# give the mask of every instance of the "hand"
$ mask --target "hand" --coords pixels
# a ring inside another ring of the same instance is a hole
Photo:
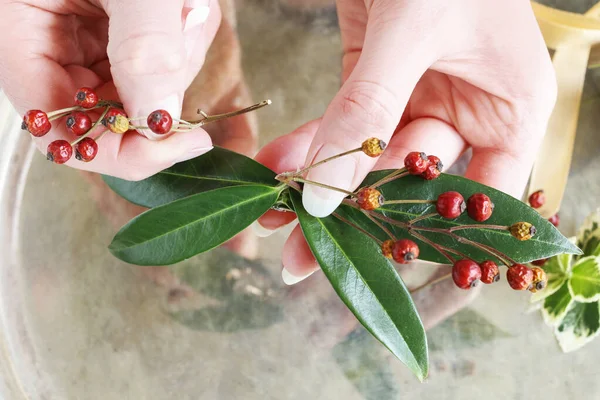
[[[73,105],[73,97],[77,89],[84,86],[95,88],[101,98],[122,101],[129,116],[146,116],[155,109],[166,109],[175,119],[181,115],[184,92],[197,74],[204,62],[206,52],[216,33],[222,16],[217,0],[176,0],[172,1],[150,0],[73,0],[54,2],[31,0],[14,1],[0,0],[0,30],[12,33],[0,40],[0,85],[21,115],[29,109],[55,110]],[[102,139],[97,157],[89,164],[73,159],[66,165],[134,180],[142,179],[170,166],[174,163],[201,155],[212,148],[211,139],[205,131],[199,130],[176,134],[157,142],[149,140],[137,133],[109,134]],[[72,140],[62,119],[47,136],[35,139],[37,147],[45,154],[48,143],[59,138]]]
[[[425,1],[413,0],[338,0],[337,4],[344,51],[342,86],[322,117],[275,141],[261,151],[256,159],[278,172],[289,171],[359,146],[367,137],[377,137],[390,144],[381,159],[373,159],[358,153],[338,159],[308,171],[307,179],[354,191],[370,170],[402,167],[405,155],[411,151],[421,151],[438,156],[446,166],[451,165],[469,146],[474,151],[465,176],[518,197],[526,183],[556,97],[556,84],[549,56],[529,3],[524,0],[493,1],[489,0]],[[284,278],[289,284],[302,279],[318,269],[298,226],[287,241],[283,254]],[[306,184],[304,188],[303,203],[308,212],[317,217],[328,216],[340,203],[344,194]],[[272,230],[290,221],[290,217],[270,212],[259,221],[262,227]]]

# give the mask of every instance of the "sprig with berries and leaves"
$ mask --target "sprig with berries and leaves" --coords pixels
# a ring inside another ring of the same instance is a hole
[[[558,254],[580,254],[580,250],[531,207],[504,193],[461,177],[441,173],[442,167],[439,158],[416,152],[408,155],[402,169],[371,172],[355,192],[305,180],[307,170],[332,160],[324,160],[298,171],[276,174],[262,165],[242,155],[217,147],[200,157],[178,164],[143,181],[131,182],[111,177],[104,177],[110,187],[127,200],[150,209],[132,220],[117,233],[109,248],[115,256],[126,262],[139,265],[170,265],[211,249],[232,238],[270,209],[296,213],[308,244],[335,291],[365,327],[422,380],[428,374],[428,355],[426,335],[411,296],[391,261],[404,265],[418,259],[449,265],[448,274],[442,279],[452,279],[461,289],[469,289],[481,282],[489,284],[499,281],[502,266],[506,267],[506,280],[513,289],[536,292],[546,287],[547,278],[543,268],[526,266],[527,262],[546,259]],[[301,193],[305,185],[316,185],[345,193],[347,197],[333,215],[326,218],[314,218],[302,206]],[[377,157],[383,153],[386,143],[373,138],[333,158],[361,152],[366,156]]]

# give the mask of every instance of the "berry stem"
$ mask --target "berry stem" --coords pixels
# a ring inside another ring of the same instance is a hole
[[[343,189],[328,185],[313,181],[304,179],[299,177],[294,177],[290,180],[307,184],[311,184],[320,187],[340,192],[350,196],[354,195],[354,193]]]
[[[430,214],[425,214],[413,219],[408,222],[409,225],[412,225],[417,222],[433,217],[439,215],[438,213],[428,213]]]
[[[480,225],[473,224],[469,225],[465,225],[457,226],[447,229],[451,232],[464,229],[484,229],[499,230],[503,230],[510,231],[510,227],[508,226],[494,225]]]
[[[333,216],[337,218],[341,221],[358,230],[369,237],[376,242],[381,246],[383,242],[373,235],[357,225],[341,216],[337,213],[333,212]]]
[[[409,174],[410,173],[406,172],[406,168],[401,168],[389,174],[385,177],[374,183],[374,184],[370,185],[371,188],[377,188],[383,185],[393,181],[409,175]]]
[[[429,286],[432,286],[450,278],[452,275],[452,273],[448,273],[431,281],[425,283],[409,291],[412,295],[413,294]]]
[[[390,201],[386,201],[385,200],[384,205],[398,204],[434,204],[437,202],[434,200],[391,200]]]
[[[387,236],[395,242],[397,239],[393,233],[381,223],[374,218],[371,212],[364,210],[360,209],[360,211],[364,214],[375,224],[382,230],[387,234]]]
[[[72,141],[71,146],[74,146],[81,141],[86,137],[88,137],[94,130],[97,127],[101,124],[103,119],[111,108],[107,106],[106,108],[99,118],[85,134],[81,136],[73,142]]]
[[[355,153],[360,152],[362,151],[362,147],[360,147],[332,156],[327,158],[309,166],[302,169],[293,174],[298,176],[302,175],[309,170],[338,158]]]
[[[227,113],[214,115],[210,116],[205,113],[201,110],[198,110],[198,113],[202,115],[204,118],[200,120],[189,122],[196,128],[202,126],[209,123],[233,117],[253,111],[254,111],[271,104],[271,100],[266,100],[246,108]]]
[[[443,246],[437,244],[432,241],[424,236],[418,233],[411,230],[408,232],[416,238],[428,244],[450,261],[453,264],[457,261],[447,253],[446,250],[451,250]]]

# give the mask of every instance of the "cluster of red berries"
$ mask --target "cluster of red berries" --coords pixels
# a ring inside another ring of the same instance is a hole
[[[447,219],[456,219],[466,210],[470,218],[478,222],[483,222],[489,219],[492,215],[494,208],[494,204],[488,196],[482,193],[475,193],[465,202],[464,198],[460,193],[453,191],[449,191],[439,195],[435,204],[438,214]]]
[[[106,131],[122,134],[132,129],[149,129],[156,134],[163,135],[171,132],[173,125],[173,119],[166,110],[156,110],[147,117],[147,127],[135,127],[119,103],[101,100],[94,90],[90,88],[83,87],[78,90],[74,97],[75,106],[61,110],[48,113],[41,110],[30,110],[25,113],[22,124],[22,129],[27,131],[36,137],[41,137],[47,134],[52,128],[52,121],[66,117],[65,123],[68,132],[78,138],[72,142],[65,140],[55,140],[48,145],[47,152],[47,159],[58,164],[64,164],[75,154],[76,159],[85,162],[90,162],[95,158],[98,152],[98,141]],[[99,108],[106,108],[100,120],[93,122],[91,117],[87,112]],[[100,123],[107,129],[93,139],[90,135]]]
[[[429,154],[429,156],[422,152],[411,152],[405,157],[404,164],[408,174],[420,176],[427,180],[432,180],[439,177],[443,169],[443,165],[441,161],[438,157]]]

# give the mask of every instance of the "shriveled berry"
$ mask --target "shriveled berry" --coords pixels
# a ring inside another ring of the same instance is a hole
[[[527,222],[519,222],[514,224],[510,227],[510,231],[513,237],[514,237],[521,241],[525,241],[531,239],[537,233],[537,229],[531,224]]]
[[[73,153],[73,149],[71,145],[68,141],[62,140],[57,140],[50,143],[47,148],[47,159],[57,164],[63,164],[67,162],[71,157]]]
[[[434,180],[440,176],[443,170],[443,164],[439,158],[430,154],[427,158],[428,158],[429,164],[425,170],[421,175],[424,179],[429,180]]]
[[[534,267],[532,270],[533,276],[533,280],[531,285],[528,290],[533,293],[542,290],[547,286],[548,280],[547,276],[544,270],[538,267]]]
[[[108,128],[112,132],[121,134],[127,132],[130,127],[129,121],[126,114],[123,110],[116,108],[111,108],[106,114],[102,120],[102,124]]]
[[[542,207],[545,203],[546,200],[545,195],[543,190],[538,190],[530,195],[529,198],[529,202],[532,208],[538,208]]]
[[[419,254],[419,248],[417,244],[411,240],[407,239],[400,239],[394,243],[392,251],[392,255],[394,260],[398,263],[402,264],[406,264],[418,258]]]
[[[394,246],[394,241],[392,240],[387,240],[383,242],[381,247],[382,253],[386,258],[392,259],[393,257],[392,251]]]
[[[530,263],[536,266],[541,266],[545,265],[545,263],[549,260],[547,259],[542,259],[538,260],[535,260]]]
[[[466,290],[476,286],[479,282],[482,276],[482,272],[480,266],[475,262],[471,260],[467,259],[463,259],[458,261],[453,265],[452,272],[452,277],[455,284],[460,288]]]
[[[75,151],[75,158],[80,161],[89,162],[93,160],[96,156],[98,152],[98,145],[96,141],[90,137],[86,137],[79,142],[76,146]]]
[[[166,134],[170,132],[173,124],[172,118],[168,111],[164,110],[156,110],[149,115],[147,119],[147,124],[150,130],[155,133],[161,135]]]
[[[377,157],[381,155],[387,146],[386,142],[383,141],[377,138],[369,138],[362,143],[362,152],[371,157]]]
[[[98,104],[99,98],[94,90],[90,88],[86,87],[82,87],[76,92],[75,97],[75,104],[81,107],[88,109],[95,107]]]
[[[528,290],[533,281],[534,274],[532,270],[526,266],[521,264],[515,264],[507,269],[507,280],[511,288],[515,290]]]
[[[558,227],[560,222],[560,218],[558,214],[556,214],[554,215],[547,220],[551,223],[556,227]]]
[[[481,277],[481,281],[486,284],[490,284],[499,281],[500,277],[499,269],[496,263],[490,260],[486,260],[480,264],[481,272],[482,273]]]
[[[454,191],[451,191],[440,194],[436,202],[436,209],[439,214],[443,217],[449,219],[454,219],[460,216],[464,211],[466,209],[466,205],[463,196],[459,193]]]
[[[21,127],[24,130],[26,130],[34,136],[37,137],[41,137],[48,133],[51,129],[51,123],[46,113],[40,110],[30,110],[25,113]]]
[[[489,219],[491,216],[494,208],[494,204],[488,196],[482,193],[474,193],[467,201],[467,211],[469,216],[474,220],[479,222],[483,222]]]
[[[86,133],[90,130],[92,125],[92,121],[89,115],[85,112],[75,111],[66,119],[66,124],[68,131],[72,133],[77,136],[80,136]]]
[[[405,158],[404,163],[405,167],[410,174],[414,175],[418,175],[422,174],[426,170],[429,165],[429,161],[426,154],[422,152],[410,152]]]
[[[384,202],[384,198],[382,194],[376,188],[365,187],[360,189],[356,195],[356,201],[360,208],[366,210],[373,210],[379,208]]]

